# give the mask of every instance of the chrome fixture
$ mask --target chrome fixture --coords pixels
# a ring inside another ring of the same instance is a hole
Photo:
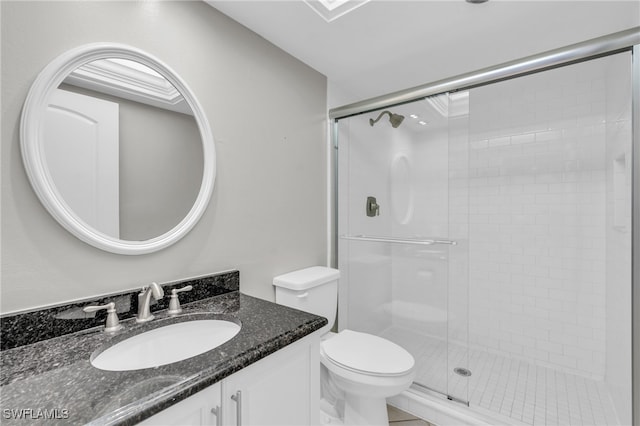
[[[190,285],[189,285],[179,289],[172,289],[170,298],[169,307],[167,313],[170,315],[176,315],[182,312],[182,308],[181,308],[179,299],[177,293],[190,291],[194,288]]]
[[[375,119],[370,119],[369,122],[372,127],[375,123],[381,119],[381,118],[384,114],[388,114],[389,116],[389,120],[393,128],[397,128],[401,124],[405,117],[401,115],[393,113],[387,110],[381,112],[379,116],[374,120]]]
[[[236,424],[241,426],[242,422],[242,393],[239,389],[235,394],[236,395],[231,395],[231,399],[236,403]]]
[[[211,409],[210,412],[216,417],[216,421],[215,425],[217,426],[221,426],[221,409],[219,405],[215,406],[217,407]]]
[[[434,95],[442,94],[446,92],[459,91],[472,87],[522,75],[565,64],[574,61],[579,61],[600,56],[624,49],[629,49],[633,46],[640,43],[640,26],[626,30],[571,45],[498,65],[444,79],[418,86],[331,109],[328,116],[332,120],[339,119],[358,114],[370,112]]]
[[[380,206],[377,203],[377,201],[375,197],[369,196],[367,197],[366,206],[366,215],[369,217],[379,216],[380,212],[379,210]]]
[[[453,240],[439,239],[402,238],[385,236],[354,235],[343,235],[339,237],[342,239],[358,241],[380,242],[401,244],[420,245],[432,245],[436,244],[453,245],[457,245],[457,242]]]
[[[454,373],[464,377],[468,377],[472,375],[471,371],[469,369],[461,367],[457,367],[453,369]],[[470,0],[466,0],[468,1]]]
[[[83,312],[90,313],[95,312],[99,310],[106,309],[108,314],[107,317],[104,331],[108,333],[112,333],[122,329],[124,327],[120,323],[117,315],[114,301],[104,305],[98,306],[87,306],[83,308]]]
[[[136,323],[141,323],[151,321],[154,317],[150,311],[151,299],[152,295],[155,300],[161,299],[164,295],[164,291],[157,283],[153,282],[147,287],[143,287],[142,291],[138,295],[138,314],[136,318]]]

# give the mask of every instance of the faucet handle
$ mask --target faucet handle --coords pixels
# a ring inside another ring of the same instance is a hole
[[[183,311],[180,305],[179,298],[177,293],[182,292],[190,291],[194,288],[190,285],[189,285],[179,289],[172,289],[170,298],[169,307],[167,313],[170,315],[176,315]]]
[[[119,321],[116,311],[114,302],[111,302],[104,305],[98,306],[87,306],[83,308],[83,311],[87,313],[95,312],[99,310],[106,309],[108,314],[107,317],[104,331],[108,333],[112,333],[117,331],[123,328]]]
[[[192,285],[189,285],[179,289],[172,289],[172,295],[177,293],[179,292],[183,292],[190,291],[194,288],[193,287]]]

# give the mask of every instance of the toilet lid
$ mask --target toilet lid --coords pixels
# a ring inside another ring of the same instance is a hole
[[[411,354],[401,347],[383,338],[369,334],[345,329],[334,337],[322,342],[322,348],[326,356],[332,361],[348,369],[376,375],[400,375],[406,373],[414,367],[414,360]]]

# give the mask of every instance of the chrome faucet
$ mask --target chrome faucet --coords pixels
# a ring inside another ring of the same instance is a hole
[[[153,282],[147,287],[143,287],[142,291],[138,295],[138,314],[136,318],[136,323],[141,323],[150,321],[155,317],[150,313],[151,296],[156,300],[160,299],[164,296],[164,292],[162,288],[157,283]]]

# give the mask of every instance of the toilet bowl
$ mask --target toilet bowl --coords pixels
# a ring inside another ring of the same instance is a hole
[[[399,394],[410,386],[415,376],[414,359],[408,352],[399,346],[385,339],[365,333],[361,333],[350,330],[344,330],[336,335],[322,341],[320,353],[320,359],[334,384],[344,392],[343,425],[388,425],[388,418],[386,408],[386,398]]]
[[[273,282],[276,287],[276,303],[285,305],[326,317],[330,323],[325,327],[320,348],[320,360],[323,367],[321,371],[323,384],[322,392],[324,405],[332,404],[331,410],[321,417],[324,424],[362,425],[373,426],[388,426],[388,418],[386,408],[386,398],[396,395],[409,388],[415,376],[415,360],[405,349],[383,338],[371,334],[345,329],[336,334],[328,331],[334,323],[336,314],[339,271],[325,267],[312,267],[275,277]],[[340,395],[327,395],[336,388],[340,391]]]

